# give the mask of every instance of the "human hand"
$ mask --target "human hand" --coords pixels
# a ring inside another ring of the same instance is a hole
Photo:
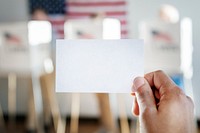
[[[182,90],[177,86],[175,84],[164,72],[160,71],[156,71],[145,75],[144,78],[138,77],[134,80],[133,89],[133,95],[135,95],[135,99],[133,107],[133,112],[135,115],[139,115],[140,125],[140,132],[143,133],[193,133],[193,118],[194,106],[192,101],[190,97],[186,96]]]

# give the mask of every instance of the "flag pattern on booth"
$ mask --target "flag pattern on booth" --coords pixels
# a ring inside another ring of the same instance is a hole
[[[121,38],[128,38],[128,33],[127,14],[127,4],[126,0],[68,0],[67,3],[67,15],[69,19],[74,19],[87,18],[94,14],[102,14],[106,17],[119,19],[121,23]]]

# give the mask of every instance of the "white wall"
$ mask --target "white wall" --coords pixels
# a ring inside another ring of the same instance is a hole
[[[28,18],[28,6],[26,6],[28,2],[28,0],[0,0],[0,22],[5,21],[16,21],[27,20]]]
[[[194,93],[196,113],[199,119],[200,117],[200,84],[199,86],[200,78],[200,63],[199,59],[200,55],[200,15],[199,17],[200,7],[199,9],[200,1],[198,0],[187,1],[173,0],[164,0],[160,1],[150,0],[128,0],[129,2],[129,12],[130,10],[129,16],[131,33],[131,37],[134,38],[138,38],[138,23],[143,20],[155,19],[157,17],[157,13],[160,6],[160,5],[165,4],[169,4],[173,5],[179,10],[181,18],[185,17],[189,17],[192,19],[193,23],[193,44],[194,48],[193,59],[193,68],[194,72],[193,79],[192,78]]]

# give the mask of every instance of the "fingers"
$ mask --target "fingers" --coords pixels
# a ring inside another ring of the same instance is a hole
[[[189,103],[190,104],[192,109],[194,109],[194,103],[192,99],[188,96],[186,96]]]
[[[154,71],[156,72],[149,73],[145,75],[145,79],[146,79],[150,86],[154,87],[159,90],[159,94],[162,96],[164,93],[170,89],[172,89],[177,86],[175,84],[163,71],[158,70],[160,71]]]
[[[133,114],[137,116],[139,115],[139,108],[138,103],[136,97],[134,97],[134,103],[132,109]]]
[[[153,109],[151,110],[157,111],[157,110],[154,97],[151,88],[148,83],[145,79],[146,78],[138,77],[134,80],[133,88],[133,92],[135,92],[136,100],[137,100],[135,106],[133,108],[133,113],[137,115],[144,112],[148,109]]]

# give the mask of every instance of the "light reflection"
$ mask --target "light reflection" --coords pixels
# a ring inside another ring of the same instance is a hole
[[[28,36],[30,45],[35,45],[47,43],[50,43],[52,39],[52,28],[50,22],[46,21],[30,21],[28,24]]]
[[[193,74],[192,65],[192,54],[193,50],[192,39],[192,20],[189,18],[184,18],[181,22],[181,59],[182,65],[181,63],[181,68],[183,71],[186,78],[191,78]]]
[[[116,19],[110,18],[105,18],[103,21],[103,39],[120,39],[121,37],[121,30],[120,21]]]

